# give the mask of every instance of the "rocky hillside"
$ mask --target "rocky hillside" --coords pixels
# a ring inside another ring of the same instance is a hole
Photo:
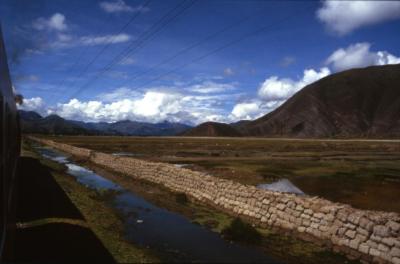
[[[21,128],[23,133],[42,134],[53,134],[74,135],[91,134],[95,134],[95,131],[89,130],[73,122],[66,120],[62,118],[57,115],[50,115],[46,117],[41,117],[38,113],[31,111],[24,111],[20,110],[19,112],[21,123]]]
[[[303,88],[278,108],[270,113],[258,119],[251,121],[241,121],[230,124],[207,122],[192,129],[185,134],[191,136],[244,136],[267,137],[291,137],[308,138],[351,137],[390,138],[400,138],[400,64],[396,65],[375,66],[345,71],[328,76]]]
[[[205,122],[191,129],[182,135],[185,136],[190,136],[211,137],[238,137],[243,135],[234,127],[228,124],[213,122]]]
[[[400,65],[387,65],[385,66],[376,66],[359,69],[353,69],[331,75],[305,87],[274,111],[258,119],[246,124],[243,129],[248,136],[276,136],[301,137],[400,137]]]

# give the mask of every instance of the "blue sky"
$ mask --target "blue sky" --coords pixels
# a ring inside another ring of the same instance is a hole
[[[1,18],[13,83],[17,91],[25,97],[24,109],[37,111],[43,115],[58,114],[66,118],[88,121],[104,121],[111,122],[126,119],[151,122],[171,121],[195,124],[206,121],[234,122],[243,119],[253,119],[272,111],[304,86],[330,74],[350,68],[400,63],[400,2],[366,1],[242,1],[202,0],[166,1],[106,0],[102,1],[40,0],[33,1],[15,0],[3,0],[0,9]]]

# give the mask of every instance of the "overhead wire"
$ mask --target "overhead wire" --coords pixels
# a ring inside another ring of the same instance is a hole
[[[85,90],[93,83],[103,76],[113,67],[123,60],[129,56],[132,56],[132,52],[137,51],[140,47],[144,47],[143,44],[155,37],[157,33],[161,32],[163,30],[178,17],[181,15],[191,7],[198,1],[196,0],[189,1],[185,0],[177,5],[152,25],[149,30],[145,31],[139,38],[132,41],[130,45],[123,50],[116,56],[104,67],[93,77],[90,79],[75,92],[75,93],[68,97],[68,101],[69,100]],[[187,5],[181,5],[186,3],[190,3]],[[177,12],[174,14],[175,10]]]
[[[134,22],[141,13],[142,12],[136,12],[114,35],[110,35],[108,39],[106,40],[106,44],[99,50],[93,58],[93,59],[89,61],[83,69],[84,70],[80,71],[76,78],[71,86],[73,86],[76,82],[76,80],[83,76],[94,62],[106,51],[115,40],[115,38],[123,32],[130,24]],[[145,9],[151,1],[152,0],[146,0],[141,6]]]
[[[124,85],[129,81],[133,81],[137,79],[139,77],[144,75],[161,66],[190,51],[208,41],[235,27],[245,22],[254,16],[252,14],[251,16],[247,16],[244,18],[234,22],[211,34],[200,40],[199,40],[177,52],[171,56],[152,66],[150,68],[135,75],[131,78],[123,83],[119,84],[119,86],[123,86]]]
[[[156,77],[145,83],[135,88],[135,89],[139,89],[144,87],[153,82],[159,80],[164,77],[172,73],[174,73],[187,66],[204,59],[212,55],[238,43],[247,38],[258,34],[269,29],[294,17],[298,16],[308,10],[308,8],[305,8],[300,11],[296,11],[285,17],[285,18],[281,19],[275,23],[272,23],[257,29],[249,33],[245,34],[240,37],[233,40],[223,45],[192,60],[184,64],[164,73],[160,74]]]

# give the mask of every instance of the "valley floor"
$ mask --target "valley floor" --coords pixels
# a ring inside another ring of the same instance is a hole
[[[116,137],[94,136],[55,136],[50,138],[57,141],[77,146],[114,154],[130,156],[142,159],[172,163],[176,165],[207,172],[215,176],[235,180],[242,183],[255,185],[274,182],[280,179],[288,179],[305,193],[311,195],[316,195],[334,201],[350,204],[357,208],[366,209],[400,212],[400,204],[391,202],[397,198],[400,191],[400,140],[379,140],[357,139],[352,140],[324,139],[309,140],[297,139],[237,138],[163,137]]]
[[[80,184],[72,177],[65,173],[63,165],[41,157],[32,151],[30,144],[24,144],[25,148],[24,156],[28,155],[40,163],[43,168],[50,172],[49,176],[61,187],[79,216],[78,220],[68,215],[55,218],[52,214],[39,221],[27,222],[22,223],[29,231],[34,225],[47,229],[52,226],[54,222],[70,226],[77,226],[91,232],[98,244],[102,246],[104,253],[118,262],[162,262],[165,258],[162,253],[155,250],[138,247],[125,240],[123,233],[124,216],[115,211],[107,205],[113,194],[104,194],[91,190]],[[226,214],[218,212],[203,205],[191,202],[182,203],[175,194],[160,186],[136,180],[131,178],[108,170],[82,160],[75,160],[74,162],[89,168],[105,178],[116,183],[160,207],[185,216],[193,222],[219,233],[231,224],[232,218]],[[258,248],[281,263],[330,263],[334,264],[348,262],[343,256],[332,252],[324,247],[310,242],[306,242],[268,229],[258,229],[262,237],[261,244],[254,244],[253,247]],[[30,261],[44,252],[35,252],[20,259]],[[27,236],[31,241],[39,238],[42,231],[38,231],[35,236]],[[64,249],[64,255],[68,254],[66,249],[72,249],[67,244]],[[85,253],[88,260],[93,252],[90,251]],[[51,241],[54,237],[49,236],[48,240]],[[78,249],[81,243],[76,243]],[[74,258],[73,254],[70,259]]]

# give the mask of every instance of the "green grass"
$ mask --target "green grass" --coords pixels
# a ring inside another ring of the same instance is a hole
[[[185,205],[186,204],[189,202],[188,198],[185,193],[177,193],[176,192],[175,197],[177,203]]]
[[[176,137],[121,137],[99,136],[56,136],[48,138],[61,142],[109,153],[118,152],[129,152],[141,154],[140,158],[150,160],[165,162],[190,164],[192,169],[206,172],[218,177],[234,180],[245,184],[256,185],[262,183],[269,183],[286,177],[307,194],[319,196],[337,202],[347,203],[357,208],[400,212],[400,203],[393,203],[400,191],[400,143],[393,141],[321,140],[299,140],[255,138],[198,138]]]
[[[236,218],[231,221],[230,225],[224,228],[221,232],[222,235],[226,238],[230,240],[238,241],[248,243],[255,244],[259,244],[261,241],[262,237],[259,231],[255,228],[249,224],[244,222],[239,218]]]
[[[176,195],[162,186],[146,182],[136,180],[126,175],[109,171],[105,169],[90,163],[82,164],[93,170],[97,173],[116,182],[124,188],[133,191],[137,194],[155,205],[181,214],[189,218],[192,222],[197,223],[213,231],[221,234],[232,226],[233,217],[215,209],[196,202],[183,203],[177,200]],[[263,250],[269,255],[285,263],[309,263],[313,264],[322,263],[334,264],[343,263],[349,263],[344,257],[316,244],[310,242],[306,242],[288,235],[283,234],[277,231],[257,228],[256,231],[261,237],[259,242],[256,246]],[[104,202],[99,201],[99,194],[91,192],[85,194],[83,190],[78,192],[74,191],[77,188],[81,189],[80,185],[75,186],[76,182],[72,181],[73,182],[61,184],[67,189],[71,188],[72,192],[77,194],[72,196],[73,200],[77,200],[76,204],[81,204],[86,219],[97,227],[95,232],[102,241],[108,241],[105,245],[112,252],[116,252],[117,259],[124,260],[138,258],[136,254],[144,253],[139,249],[132,248],[126,254],[122,254],[128,245],[121,244],[119,233],[120,216],[108,209],[111,217],[106,214],[106,207],[103,211]],[[104,214],[100,214],[96,212],[92,212],[91,208],[99,207]],[[258,166],[256,162],[250,166]],[[59,179],[67,180],[66,176]],[[239,234],[239,241],[242,241]],[[85,201],[89,198],[90,202]]]
[[[28,222],[18,223],[17,224],[19,228],[27,228],[44,225],[55,223],[62,223],[66,224],[75,225],[88,228],[88,226],[86,222],[82,220],[77,219],[63,218],[41,218],[43,219],[39,219]]]

